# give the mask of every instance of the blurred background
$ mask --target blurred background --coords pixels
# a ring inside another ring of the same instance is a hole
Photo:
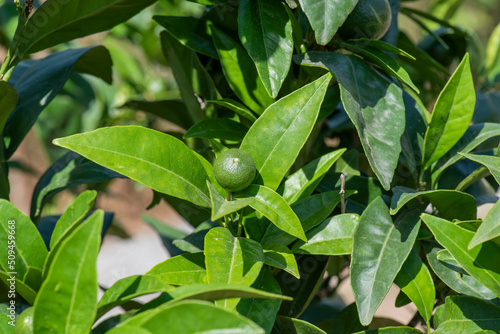
[[[175,100],[181,97],[171,70],[163,55],[158,35],[164,29],[151,19],[153,15],[192,16],[196,17],[203,14],[204,6],[184,0],[159,0],[155,5],[148,8],[127,22],[108,31],[53,48],[51,52],[83,46],[103,45],[109,50],[113,63],[113,84],[109,85],[98,78],[74,72],[62,91],[43,112],[34,127],[10,161],[11,202],[27,214],[29,214],[32,193],[39,179],[51,164],[67,152],[51,144],[53,139],[106,126],[136,124],[167,132],[181,134],[185,129],[174,126],[155,112],[141,109],[139,105],[129,102],[135,100],[144,101]],[[99,193],[96,206],[114,214],[113,222],[105,239],[99,260],[100,283],[104,288],[123,277],[143,273],[169,256],[156,229],[161,229],[163,224],[188,232],[191,227],[164,201],[147,211],[153,200],[153,191],[127,179],[115,179],[110,181],[72,188],[57,195],[44,208],[43,215],[53,215],[62,213],[69,203],[84,189],[97,189]],[[462,57],[465,49],[475,52],[477,70],[480,74],[482,58],[490,35],[500,21],[500,0],[422,0],[418,1],[402,1],[402,6],[431,12],[437,17],[447,20],[468,32],[469,42],[463,51],[458,42],[456,59],[449,58],[449,54],[439,59],[448,66],[453,67],[453,62]],[[400,14],[399,27],[411,41],[438,59],[441,51],[434,43],[436,39],[417,22],[406,15]],[[17,21],[17,14],[13,0],[0,0],[0,59],[4,58],[7,46],[12,38]],[[427,27],[445,40],[455,38],[435,22],[422,20]],[[395,316],[390,308],[394,303],[389,301],[384,315],[390,318]],[[342,302],[349,303],[354,299],[340,291]],[[37,59],[47,56],[49,51],[31,55]],[[399,321],[405,321],[404,316],[398,315]],[[35,9],[43,1],[35,1]],[[412,312],[403,310],[409,318]],[[428,98],[427,105],[432,104],[432,98]],[[395,298],[397,291],[390,294]]]

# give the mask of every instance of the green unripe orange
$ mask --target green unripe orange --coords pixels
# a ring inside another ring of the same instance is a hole
[[[237,149],[230,149],[221,153],[214,162],[214,172],[216,180],[222,187],[228,191],[233,192],[241,191],[249,186],[255,178],[256,168],[254,160],[247,152]]]
[[[34,333],[33,320],[33,314],[34,308],[30,307],[26,309],[17,317],[16,321],[15,332],[17,334],[30,334]]]
[[[388,0],[360,0],[354,9],[349,15],[338,31],[339,35],[344,39],[355,39],[364,38],[377,40],[383,37],[390,27],[392,16],[391,6]]]

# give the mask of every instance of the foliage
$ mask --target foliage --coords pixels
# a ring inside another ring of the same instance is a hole
[[[17,256],[13,267],[8,257],[0,257],[0,280],[8,287],[14,271],[19,311],[32,305],[34,333],[193,333],[206,332],[289,333],[420,333],[420,328],[437,333],[500,332],[500,202],[496,194],[500,179],[498,141],[500,126],[494,108],[500,81],[500,28],[495,28],[483,56],[473,33],[448,23],[455,9],[437,5],[427,13],[415,9],[405,1],[391,0],[392,19],[390,28],[381,40],[342,38],[338,31],[359,1],[353,0],[240,0],[192,0],[194,7],[176,16],[156,15],[141,28],[146,41],[140,48],[144,54],[162,54],[176,81],[158,90],[150,89],[161,74],[143,75],[141,66],[125,50],[130,44],[116,37],[130,33],[121,24],[151,5],[155,1],[101,0],[48,0],[31,13],[31,2],[19,3],[9,15],[17,20],[17,29],[1,34],[9,47],[0,71],[0,240]],[[93,209],[97,193],[89,187],[58,217],[44,216],[44,206],[61,191],[79,185],[105,181],[115,178],[129,178],[155,191],[154,205],[164,199],[196,228],[190,235],[145,218],[158,230],[172,257],[141,274],[116,281],[98,301],[97,258],[102,238],[110,224],[109,214]],[[66,104],[107,106],[120,94],[123,110],[147,112],[146,118],[103,116],[52,141],[57,146],[71,150],[55,162],[40,179],[34,193],[29,217],[9,202],[9,160],[38,119],[43,129],[44,111]],[[245,151],[255,161],[256,175],[249,186],[229,194],[215,181],[213,161],[231,147]],[[410,323],[395,324],[374,315],[394,283],[401,289],[397,304],[413,303],[418,311]],[[342,308],[324,307],[348,272],[356,304]],[[416,45],[398,26],[398,13],[417,23],[427,35]],[[74,47],[73,39],[114,28],[104,46]],[[113,90],[112,62],[128,91]],[[8,330],[9,300],[3,300],[0,329]],[[484,220],[477,218],[477,206],[487,202],[495,204]],[[126,314],[107,319],[106,312],[120,305]],[[160,292],[149,304],[138,303],[134,298]],[[166,131],[156,130],[155,119],[175,126]],[[45,58],[29,59],[32,52],[51,50]],[[173,0],[165,9],[183,8],[187,3]],[[161,63],[145,56],[144,63]],[[18,232],[12,238],[13,221]],[[162,32],[154,36],[155,24]]]

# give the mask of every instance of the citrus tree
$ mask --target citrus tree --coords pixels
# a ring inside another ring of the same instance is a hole
[[[2,132],[0,190],[0,238],[10,249],[15,265],[5,255],[0,258],[0,278],[9,292],[14,280],[18,306],[12,311],[12,298],[3,304],[0,327],[7,332],[19,311],[28,308],[18,319],[24,326],[15,328],[28,333],[418,333],[491,333],[500,332],[500,206],[496,192],[500,180],[498,142],[500,127],[494,108],[500,79],[500,28],[495,28],[484,55],[474,33],[447,22],[461,2],[445,5],[438,1],[430,12],[422,12],[399,0],[196,0],[204,13],[199,17],[154,15],[153,20],[162,28],[157,39],[178,86],[180,98],[157,101],[130,99],[126,105],[175,123],[184,131],[167,133],[137,125],[104,127],[54,140],[54,145],[71,150],[47,170],[36,186],[29,217],[9,202],[8,161],[47,104],[58,94],[72,71],[84,72],[111,83],[111,56],[103,46],[58,51],[38,60],[25,59],[32,53],[106,29],[125,21],[155,1],[101,0],[47,0],[31,14],[31,2],[17,3],[20,18],[0,71],[0,128]],[[96,263],[102,236],[111,222],[110,214],[93,209],[97,191],[84,190],[61,216],[42,216],[44,205],[59,192],[74,186],[116,178],[127,177],[154,190],[153,206],[164,199],[195,228],[190,235],[146,218],[158,231],[172,256],[144,273],[116,281],[99,300]],[[374,316],[393,284],[400,288],[397,306],[413,303],[417,311],[410,323],[398,323]],[[342,308],[328,303],[341,282],[349,278],[355,302]],[[420,25],[427,36],[415,45],[397,23],[402,15]],[[494,204],[484,220],[477,217],[478,204]],[[135,300],[136,296],[161,293],[145,305]],[[120,316],[105,316],[116,305],[126,310]]]

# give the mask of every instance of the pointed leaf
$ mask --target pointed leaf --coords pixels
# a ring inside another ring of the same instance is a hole
[[[331,255],[346,255],[351,254],[352,250],[353,238],[354,232],[358,224],[359,216],[354,214],[344,214],[340,215],[337,215],[326,220],[324,222],[307,232],[306,235],[309,240],[307,243],[300,241],[294,244],[291,251],[295,254]]]
[[[443,334],[448,333],[473,333],[482,330],[491,330],[495,332],[500,332],[500,307],[491,303],[476,298],[465,296],[447,296],[445,304],[436,310],[436,315],[435,326],[437,327],[435,333]]]
[[[290,204],[291,204],[302,198],[304,198],[312,194],[316,187],[331,167],[347,149],[340,149],[326,154],[309,163],[290,176],[280,187],[277,192]]]
[[[256,185],[250,185],[247,189],[237,194],[245,196],[251,196],[255,199],[249,205],[270,220],[276,227],[285,232],[302,240],[307,241],[304,231],[300,221],[297,216],[283,198],[278,194],[268,187]]]
[[[219,139],[234,141],[241,141],[248,130],[248,128],[240,123],[227,118],[211,118],[199,122],[190,127],[183,137],[184,138],[196,138]]]
[[[35,123],[42,110],[50,103],[63,87],[73,71],[78,69],[85,73],[94,74],[92,70],[97,67],[101,70],[101,74],[111,75],[111,60],[109,52],[102,46],[77,49],[72,49],[53,53],[45,58],[37,60],[24,60],[17,65],[9,81],[18,93],[19,101],[16,107],[8,118],[4,132],[4,136],[6,140],[6,158],[10,158]],[[106,72],[100,68],[105,65]],[[40,86],[40,82],[45,83]]]
[[[488,168],[492,175],[494,177],[498,184],[500,184],[500,157],[471,154],[460,154],[462,155],[468,159],[479,163],[483,165]]]
[[[281,333],[297,333],[320,334],[326,334],[326,332],[311,324],[305,321],[298,319],[291,318],[282,316],[277,316],[276,320],[279,329]]]
[[[55,144],[72,150],[99,164],[126,176],[155,190],[166,194],[190,201],[194,204],[205,207],[210,207],[210,200],[206,183],[208,176],[202,163],[197,157],[184,143],[173,137],[147,128],[136,126],[120,126],[118,127],[101,128],[97,130],[54,140]],[[134,141],[129,140],[134,137]]]
[[[414,303],[423,319],[428,323],[430,320],[434,306],[436,296],[434,284],[432,277],[428,269],[419,256],[416,251],[412,250],[403,265],[400,271],[396,277],[395,282],[400,288],[411,300]]]
[[[436,164],[432,172],[432,178],[434,184],[437,180],[446,168],[463,158],[462,153],[468,153],[482,143],[491,138],[500,136],[500,124],[492,123],[481,123],[470,126],[466,132],[455,145],[455,146],[446,153]]]
[[[358,0],[299,0],[302,9],[308,18],[311,25],[315,33],[318,44],[323,45],[328,44],[339,28],[344,22],[347,17],[358,3]]]
[[[490,255],[500,253],[500,246],[491,241],[485,242],[468,251],[468,247],[475,233],[467,230],[466,230],[446,220],[426,214],[422,214],[422,218],[434,235],[437,241],[447,249],[451,254],[469,274],[486,287],[492,291],[498,296],[500,296],[500,274],[497,269],[498,265],[496,257]]]
[[[490,210],[471,241],[468,247],[469,250],[482,243],[486,241],[491,240],[499,236],[500,236],[500,201],[497,202]]]
[[[197,253],[188,253],[179,255],[168,259],[158,264],[148,271],[145,275],[152,276],[158,276],[163,281],[173,285],[180,285],[199,284],[206,283],[207,281],[205,265],[205,258],[202,252]]]
[[[476,219],[476,212],[477,210],[475,198],[469,194],[453,190],[435,190],[419,192],[409,188],[397,186],[392,189],[394,194],[391,201],[391,215],[395,214],[406,204],[418,198],[424,199],[432,203],[438,210],[441,217],[451,220],[455,219],[466,220],[471,220]]]
[[[468,53],[466,55],[444,88],[435,104],[431,119],[425,136],[423,162],[423,168],[427,169],[453,147],[464,134],[469,126],[474,110],[476,98],[474,84],[471,72]]]
[[[368,205],[360,219],[358,227],[354,233],[351,269],[351,284],[359,313],[361,324],[368,325],[372,320],[373,316],[388,292],[397,274],[401,268],[412,248],[419,230],[421,208],[418,207],[410,211],[403,212],[393,221],[388,209],[381,196]]]
[[[264,252],[264,263],[269,266],[270,266],[284,270],[297,278],[300,278],[296,260],[294,256],[289,248],[282,244],[276,243],[269,244],[263,244]]]
[[[2,133],[5,125],[10,114],[15,108],[17,104],[18,100],[18,95],[15,89],[5,81],[0,80],[0,133]]]
[[[231,201],[227,201],[213,188],[212,184],[207,181],[208,186],[209,188],[212,205],[212,210],[211,221],[217,221],[225,216],[238,211],[250,205],[250,203],[255,199],[251,198],[238,199]]]
[[[30,18],[21,32],[20,41],[18,48],[21,54],[37,52],[58,44],[70,41],[74,39],[110,29],[118,24],[126,21],[133,16],[146,7],[154,3],[154,0],[144,0],[140,1],[124,0],[102,0],[96,1],[80,0],[76,0],[62,2],[59,0],[48,0],[39,7]]]
[[[15,272],[17,277],[23,278],[30,266],[35,268],[42,269],[47,255],[47,249],[43,240],[37,229],[30,219],[12,204],[4,199],[0,199],[0,211],[2,215],[0,222],[0,242],[4,247],[4,255],[0,257],[0,266],[2,270],[8,273]],[[15,255],[15,264],[9,263],[9,255]]]
[[[362,60],[357,57],[334,52],[327,53],[323,52],[308,52],[307,54],[297,55],[295,61],[303,65],[320,67],[330,70],[335,76],[341,87],[341,97],[345,109],[357,130],[370,165],[385,189],[388,190],[396,168],[401,150],[400,140],[405,128],[405,121],[404,104],[402,90],[397,84],[380,75]]]
[[[211,25],[212,38],[218,53],[224,75],[226,78],[230,87],[243,103],[247,105],[252,110],[258,114],[262,114],[263,110],[274,101],[268,94],[260,78],[252,60],[244,48],[221,30]]]
[[[253,122],[257,119],[254,115],[247,107],[240,103],[231,99],[227,98],[219,100],[207,100],[208,103],[213,103],[224,107],[235,112],[237,114],[244,117],[249,120]]]
[[[438,260],[437,257],[438,252],[443,249],[429,243],[424,243],[424,248],[426,252],[426,256],[429,264],[438,277],[448,286],[455,291],[459,293],[479,298],[488,300],[496,298],[496,294],[481,284],[475,279],[469,275],[463,275],[456,271],[448,267]]]
[[[293,50],[292,27],[291,22],[285,9],[279,1],[255,0],[241,0],[238,12],[238,24],[240,40],[255,64],[260,77],[267,91],[271,97],[276,98],[287,75],[291,64]]]
[[[101,241],[101,231],[105,212],[98,210],[82,224],[67,238],[62,243],[50,267],[49,272],[37,296],[34,306],[34,331],[42,333],[51,332],[64,333],[69,332],[77,334],[89,332],[93,324],[97,308],[97,292],[98,288],[97,275],[97,257]]]
[[[328,74],[290,94],[271,105],[252,126],[245,137],[240,147],[254,158],[256,166],[264,185],[274,190],[278,188],[281,181],[291,167],[309,136],[315,123],[329,83],[332,76]]]
[[[203,301],[182,301],[172,304],[166,304],[157,308],[140,313],[124,322],[117,327],[115,333],[121,333],[121,327],[132,325],[149,330],[152,334],[173,333],[193,334],[200,333],[229,333],[262,334],[266,332],[253,322],[235,312],[230,311],[216,306],[211,303]]]

